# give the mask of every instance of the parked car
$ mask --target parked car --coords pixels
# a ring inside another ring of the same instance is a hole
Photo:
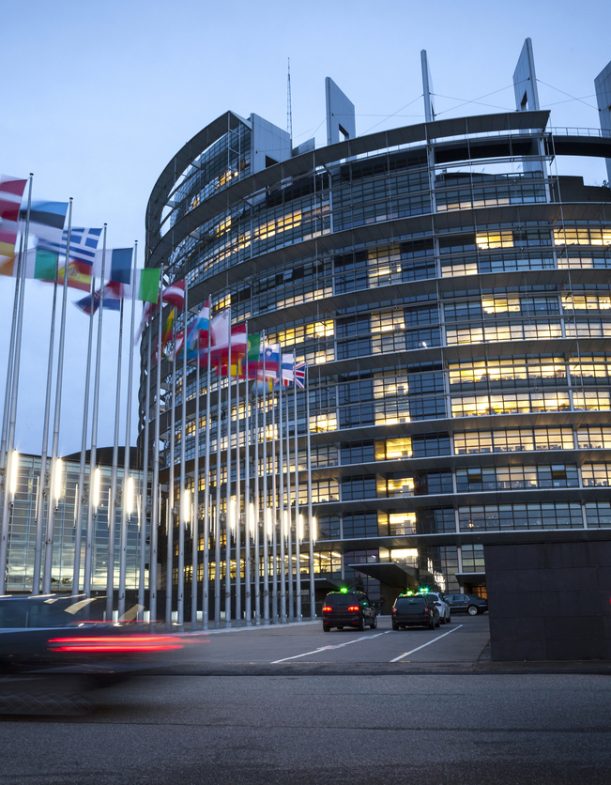
[[[328,593],[324,600],[322,608],[323,631],[328,632],[334,626],[341,630],[345,627],[351,627],[363,631],[367,625],[372,629],[377,628],[377,609],[370,601],[367,595],[362,592],[341,590]]]
[[[438,609],[433,598],[427,594],[419,594],[415,595],[411,594],[402,594],[397,597],[393,605],[392,612],[392,629],[396,630],[410,626],[423,626],[433,629],[440,626],[440,618]]]
[[[488,601],[474,595],[459,593],[457,594],[445,594],[444,598],[450,607],[452,612],[463,612],[473,616],[486,612],[488,609]]]
[[[434,601],[439,613],[441,624],[447,624],[451,622],[451,609],[449,604],[445,600],[442,594],[438,592],[428,592],[427,595],[431,597]]]

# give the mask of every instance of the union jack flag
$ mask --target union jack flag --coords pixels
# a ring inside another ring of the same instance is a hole
[[[296,363],[294,367],[294,378],[295,384],[299,389],[304,389],[305,385],[306,371],[306,365],[305,361],[300,363]]]

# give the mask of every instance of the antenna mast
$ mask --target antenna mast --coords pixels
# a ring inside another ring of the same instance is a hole
[[[291,144],[292,145],[293,134],[292,123],[292,115],[291,92],[290,63],[290,58],[288,58],[287,85],[287,132],[288,132]]]

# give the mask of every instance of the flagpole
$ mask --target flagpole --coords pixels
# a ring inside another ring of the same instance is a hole
[[[53,432],[51,462],[51,475],[58,471],[59,431],[60,427],[62,398],[63,368],[65,341],[65,330],[68,282],[67,268],[64,272],[58,351],[57,370],[54,409]],[[48,502],[48,513],[46,534],[43,582],[43,593],[50,593],[52,578],[52,564],[55,512],[56,508],[52,493],[50,492]],[[69,199],[66,251],[66,268],[70,255],[72,208],[73,200]]]
[[[191,559],[192,565],[191,598],[191,623],[194,627],[197,622],[197,615],[198,595],[197,588],[199,533],[199,509],[200,455],[200,391],[201,382],[199,348],[199,315],[198,313],[196,327],[196,358],[195,381],[196,390],[195,399],[194,472],[193,510],[192,523],[192,552]]]
[[[202,624],[204,629],[208,629],[209,619],[209,565],[210,561],[209,554],[211,527],[210,523],[211,519],[210,470],[210,451],[211,429],[210,413],[211,409],[211,328],[210,324],[211,316],[210,310],[211,296],[208,300],[209,307],[208,318],[207,349],[206,405],[205,461],[204,506],[204,526],[202,592]],[[198,366],[199,364],[199,343],[198,345]]]
[[[278,507],[277,484],[277,432],[276,415],[277,397],[275,392],[272,388],[272,440],[271,444],[272,448],[272,518],[273,522],[272,537],[272,590],[273,622],[278,624],[279,618],[279,586],[277,552],[278,554]]]
[[[128,535],[129,518],[133,511],[126,510],[126,500],[130,469],[131,421],[133,370],[133,355],[135,324],[136,267],[138,243],[137,239],[134,243],[131,277],[131,306],[129,336],[128,370],[125,427],[123,489],[120,522],[119,574],[118,609],[119,618],[125,613],[126,593],[127,533]]]
[[[158,323],[156,357],[156,377],[154,442],[153,457],[153,477],[151,490],[152,510],[152,517],[150,539],[149,577],[149,615],[152,622],[157,621],[157,579],[158,537],[161,509],[161,492],[159,480],[160,458],[160,410],[161,376],[162,330],[163,313],[161,291],[163,275],[163,265],[160,265],[160,291],[158,299]],[[152,320],[148,330],[152,330]]]
[[[141,491],[140,541],[139,546],[139,573],[138,592],[139,618],[145,605],[145,575],[146,553],[146,536],[148,529],[148,509],[149,485],[148,481],[149,469],[149,444],[150,440],[149,425],[151,370],[152,334],[152,319],[148,326],[147,335],[146,362],[146,381],[144,415],[143,469]],[[150,574],[150,561],[149,563],[149,576]]]
[[[293,400],[294,408],[293,415],[294,437],[294,458],[295,462],[294,483],[295,517],[295,536],[296,570],[295,584],[296,592],[296,617],[297,621],[302,621],[301,577],[301,564],[300,560],[301,552],[301,535],[303,535],[300,514],[300,510],[299,455],[298,420],[297,387],[295,371],[295,358],[293,354]]]
[[[315,599],[314,554],[314,546],[315,534],[313,530],[314,526],[314,522],[312,506],[312,488],[311,465],[310,410],[309,387],[309,369],[306,364],[305,369],[306,420],[306,468],[308,523],[309,553],[310,617],[313,621],[316,617]]]
[[[179,625],[184,625],[184,560],[186,516],[187,510],[184,501],[187,495],[186,482],[186,451],[185,447],[186,437],[187,361],[187,332],[188,310],[188,279],[185,274],[185,283],[183,309],[183,332],[182,355],[181,394],[181,444],[180,467],[180,507],[178,517],[178,565],[177,588],[177,620]],[[174,345],[174,353],[176,356],[176,349]],[[174,437],[174,431],[172,431],[172,440]]]
[[[92,574],[95,568],[93,561],[93,549],[96,536],[94,514],[94,505],[97,513],[97,506],[100,500],[95,498],[96,490],[95,485],[97,450],[97,438],[99,411],[100,374],[102,345],[102,338],[104,295],[104,287],[106,252],[107,225],[103,224],[103,243],[102,256],[100,300],[98,319],[96,347],[96,364],[94,378],[92,412],[92,430],[89,469],[89,499],[87,519],[84,582],[84,593],[89,597],[91,593]],[[91,309],[95,304],[92,299]]]
[[[271,512],[269,507],[268,490],[267,440],[267,399],[266,358],[264,350],[263,355],[263,414],[262,418],[263,422],[263,470],[262,474],[263,478],[263,613],[264,623],[269,624],[270,620],[269,554],[269,536],[272,532],[268,530],[268,523],[270,522]],[[265,334],[262,332],[261,337],[262,345],[265,346]],[[273,528],[273,518],[271,524]]]
[[[226,457],[226,477],[225,522],[226,538],[225,559],[226,563],[225,576],[225,624],[227,628],[231,626],[231,524],[230,518],[231,496],[231,443],[232,439],[231,400],[231,392],[232,374],[231,370],[232,352],[231,309],[229,309],[229,332],[227,390],[227,417],[226,436],[227,440]]]
[[[124,309],[124,302],[121,298],[120,303],[116,380],[114,428],[110,490],[109,497],[107,522],[108,526],[107,572],[106,591],[106,617],[109,621],[113,617],[114,603],[115,542],[117,482],[118,454],[118,448],[120,424],[120,412],[122,369],[122,353]]]
[[[253,560],[254,586],[255,599],[254,606],[254,623],[259,625],[261,618],[260,589],[260,523],[261,515],[260,511],[259,464],[259,440],[260,436],[259,427],[259,400],[256,381],[254,387],[255,392],[254,415],[255,419],[254,428],[255,436],[253,445],[254,455],[254,475],[253,479],[254,487],[254,514],[253,549],[254,553]]]
[[[171,392],[170,429],[169,443],[170,447],[169,464],[167,531],[166,584],[165,619],[167,624],[172,624],[173,565],[174,531],[175,495],[174,491],[175,473],[174,461],[175,457],[175,438],[176,416],[175,410],[176,388],[176,358],[175,345],[176,337],[174,321],[172,325],[173,337],[172,346],[173,344],[172,368],[171,372],[172,386]],[[165,408],[167,413],[167,402]]]
[[[286,459],[285,463],[286,469],[286,495],[287,507],[285,517],[287,529],[286,537],[287,541],[288,600],[288,613],[289,621],[294,620],[294,596],[293,577],[292,556],[293,552],[292,533],[291,500],[291,480],[290,465],[291,461],[290,444],[289,417],[290,411],[288,389],[287,387],[284,406],[286,416],[285,420],[286,430]],[[281,387],[283,387],[282,354],[281,355],[281,367],[280,371],[281,379]]]
[[[89,407],[91,372],[91,360],[93,341],[94,312],[93,308],[95,288],[95,275],[92,264],[92,272],[90,289],[91,307],[89,315],[88,338],[86,365],[85,386],[83,402],[83,407],[78,487],[78,492],[75,502],[76,506],[75,515],[75,539],[73,569],[72,589],[73,593],[78,593],[80,584],[81,548],[81,520],[85,499],[85,493],[84,489],[85,481],[86,453],[89,416]],[[46,440],[43,435],[43,446]]]
[[[222,398],[221,394],[222,380],[220,370],[217,363],[217,427],[216,450],[216,473],[215,506],[214,518],[215,522],[215,580],[214,603],[214,621],[217,628],[220,624],[220,615],[221,599],[220,595],[221,585],[220,565],[221,555],[221,545],[220,541],[221,531],[220,504],[221,494],[220,483],[221,471],[220,473],[221,450],[221,410]]]
[[[240,360],[239,355],[236,358],[236,467],[236,492],[235,496],[236,500],[235,521],[235,559],[236,569],[235,592],[235,610],[234,617],[236,621],[240,621],[242,616],[241,607],[241,528],[240,524],[241,520],[241,480],[240,459],[241,455],[240,442],[240,396],[239,392],[240,384],[238,364]]]
[[[286,532],[287,524],[285,504],[284,461],[284,426],[282,385],[281,380],[282,370],[280,366],[280,382],[277,399],[278,405],[278,413],[277,417],[278,427],[278,467],[279,489],[279,523],[280,545],[280,596],[281,622],[286,624],[287,620],[286,564]]]
[[[4,483],[2,517],[0,537],[0,595],[6,591],[6,583],[8,560],[8,543],[10,514],[9,505],[8,468],[8,457],[14,448],[16,415],[20,368],[25,280],[25,262],[24,257],[27,253],[31,207],[31,199],[33,175],[31,172],[29,177],[28,198],[25,229],[20,240],[20,248],[18,260],[18,276],[16,280],[14,299],[13,322],[15,326],[15,333],[12,328],[7,373],[2,438],[0,449],[0,460]]]
[[[249,377],[248,322],[246,322],[246,352],[244,370],[245,383],[244,388],[244,428],[245,440],[244,483],[244,557],[245,579],[245,622],[248,627],[251,623],[252,613],[250,544],[251,534],[249,527],[254,518],[250,501],[250,428],[249,407],[250,399],[248,383]]]

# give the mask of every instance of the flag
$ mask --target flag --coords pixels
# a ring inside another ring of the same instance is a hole
[[[3,177],[0,181],[0,258],[13,256],[17,233],[19,226],[18,222],[21,200],[27,181],[13,178]]]
[[[296,363],[294,367],[294,380],[297,388],[304,389],[305,385],[306,369],[306,365],[305,361],[300,363]]]
[[[135,288],[135,295],[136,299],[150,303],[157,303],[159,298],[160,268],[146,268],[144,269],[135,269],[133,272],[133,284]]]
[[[163,289],[162,288],[161,297],[162,302],[172,305],[180,309],[184,309],[185,291],[185,284],[184,280],[174,281],[174,282]]]
[[[24,277],[34,279],[42,280],[48,282],[53,282],[56,278],[59,258],[57,254],[36,247],[29,249],[23,255]],[[18,263],[19,259],[17,255],[13,255],[4,259],[0,259],[0,275],[14,276],[18,276]]]
[[[53,241],[61,241],[63,234],[63,229],[68,209],[68,203],[60,202],[32,201],[29,216],[29,232],[39,238],[43,238]],[[21,226],[25,228],[25,222],[28,214],[26,208],[22,208],[20,212]]]
[[[240,378],[255,379],[260,366],[261,350],[261,338],[259,333],[250,333],[248,336],[248,344],[246,354],[243,356],[240,373]]]
[[[295,376],[294,377],[295,358],[293,354],[282,354],[281,359],[281,382],[284,387],[287,387],[294,382]]]
[[[210,336],[210,302],[206,301],[197,315],[192,321],[187,333],[187,353],[188,359],[193,359],[198,358],[200,349],[207,350]]]
[[[96,259],[96,251],[102,232],[102,228],[91,228],[75,227],[70,230],[69,255],[70,260],[87,263],[92,268]],[[67,256],[68,246],[68,231],[64,230],[61,237],[55,240],[48,238],[41,238],[37,245],[40,247],[52,251],[62,256]]]
[[[129,285],[132,280],[132,266],[133,248],[120,248],[116,249],[99,249],[96,251],[94,264],[94,274],[100,278],[102,275],[102,264],[104,267],[104,277],[107,281],[116,283]]]
[[[89,295],[74,303],[77,307],[87,314],[95,313],[101,305],[103,294],[103,300],[104,310],[112,310],[119,311],[123,297],[122,286],[114,282],[110,282],[100,289],[94,292],[93,295]]]
[[[162,351],[166,347],[172,336],[174,323],[176,314],[176,309],[172,308],[169,313],[164,326],[162,333]]]
[[[280,344],[269,344],[264,347],[262,363],[262,373],[264,369],[265,376],[275,378],[277,377],[280,366],[280,355],[281,349]]]

